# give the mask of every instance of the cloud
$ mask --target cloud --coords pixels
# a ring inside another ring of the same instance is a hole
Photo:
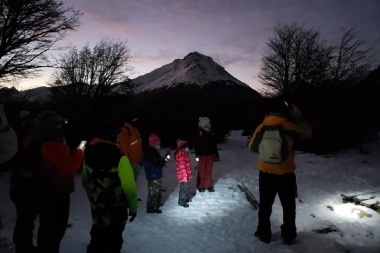
[[[67,41],[79,47],[84,44],[98,42],[102,37],[107,36],[113,39],[127,40],[133,57],[131,61],[136,71],[142,74],[169,63],[178,58],[182,58],[190,52],[195,51],[208,55],[224,67],[234,73],[236,78],[244,79],[248,82],[257,83],[257,78],[262,56],[266,47],[265,43],[273,34],[273,26],[280,22],[285,23],[305,23],[309,27],[313,27],[320,30],[322,37],[326,37],[330,43],[339,38],[342,26],[349,28],[354,27],[359,37],[373,47],[373,51],[378,57],[380,53],[380,18],[378,14],[380,7],[380,1],[374,0],[347,0],[343,2],[339,0],[269,0],[265,1],[257,0],[190,0],[139,0],[131,1],[109,0],[64,0],[65,3],[84,12],[81,25],[77,32],[67,37]]]

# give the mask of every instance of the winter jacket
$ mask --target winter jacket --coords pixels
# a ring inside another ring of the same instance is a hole
[[[180,183],[184,182],[188,182],[192,177],[193,176],[192,173],[190,161],[189,157],[188,152],[183,149],[179,150],[178,150],[175,155],[176,167],[177,176],[178,180]]]
[[[275,174],[280,175],[289,173],[294,172],[295,168],[296,168],[293,147],[294,142],[305,137],[306,129],[304,129],[305,125],[301,124],[297,124],[287,120],[286,118],[278,114],[271,114],[265,117],[263,122],[257,127],[250,139],[248,146],[249,150],[252,146],[257,133],[259,132],[263,126],[267,126],[276,125],[280,124],[284,130],[285,137],[287,142],[288,154],[287,158],[282,162],[277,164],[264,162],[259,159],[258,162],[258,169],[263,172]]]
[[[213,132],[200,129],[196,136],[194,143],[194,149],[196,157],[204,156],[208,156],[212,155],[216,157],[219,157],[219,155],[216,143],[214,139]]]
[[[83,156],[83,150],[77,149],[73,152],[71,152],[64,138],[53,140],[40,141],[36,136],[29,136],[24,140],[24,145],[17,154],[17,158],[12,165],[11,188],[11,195],[24,190],[32,185],[33,185],[37,188],[29,190],[39,190],[43,192],[48,192],[61,194],[72,193],[75,188],[74,180],[75,178],[75,174],[80,168]]]
[[[39,170],[40,170],[37,174],[38,181],[40,181],[43,187],[53,192],[62,193],[72,193],[75,188],[74,180],[75,174],[80,168],[82,162],[83,156],[83,151],[80,149],[75,149],[72,153],[64,138],[60,140],[43,141],[40,148],[41,154],[41,164]]]
[[[142,161],[143,152],[142,149],[142,143],[141,139],[140,134],[137,128],[134,127],[128,123],[125,123],[125,124],[118,135],[118,141],[120,149],[124,155],[126,155],[129,159],[129,161],[133,164],[140,164]]]
[[[148,146],[144,151],[143,165],[145,172],[147,181],[159,180],[163,176],[162,169],[165,165],[166,164],[166,160],[162,157],[157,149],[151,146]]]
[[[115,144],[98,138],[94,138],[85,150],[82,173],[82,183],[91,205],[93,224],[100,226],[117,225],[127,221],[128,216],[128,211],[132,213],[137,213],[138,206],[136,188],[132,167],[127,157],[123,155]]]

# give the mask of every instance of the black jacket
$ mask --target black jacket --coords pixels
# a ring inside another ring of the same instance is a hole
[[[213,155],[217,157],[219,157],[216,142],[215,143],[213,132],[209,132],[202,129],[200,129],[197,134],[195,138],[194,145],[194,149],[196,157]]]

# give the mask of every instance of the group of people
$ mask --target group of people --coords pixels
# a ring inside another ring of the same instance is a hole
[[[10,197],[16,207],[17,217],[13,238],[17,253],[58,253],[68,223],[70,204],[70,195],[74,190],[74,178],[77,171],[82,170],[82,184],[87,194],[91,208],[92,225],[90,233],[91,239],[86,253],[119,253],[123,243],[122,234],[128,221],[132,222],[136,217],[138,208],[136,182],[141,170],[145,171],[148,188],[146,213],[160,213],[163,169],[171,154],[160,155],[161,141],[155,133],[149,134],[147,147],[143,147],[141,136],[136,124],[139,119],[134,119],[120,128],[106,122],[96,124],[93,134],[84,147],[80,146],[73,148],[66,143],[64,132],[65,119],[53,111],[44,111],[28,123],[24,122],[24,129],[19,134],[19,146],[12,167]],[[280,124],[285,130],[290,155],[282,163],[274,164],[258,160],[260,201],[258,226],[255,234],[261,242],[269,243],[272,237],[270,218],[275,197],[278,193],[283,209],[284,218],[281,233],[285,244],[290,244],[297,238],[295,219],[296,208],[295,201],[297,191],[293,145],[298,140],[305,140],[311,136],[311,126],[302,120],[302,114],[296,106],[278,101],[254,132],[248,144],[249,149],[262,126]],[[213,163],[220,158],[209,118],[200,116],[196,136],[193,147],[198,165],[197,188],[199,192],[215,192],[212,178]],[[189,184],[193,177],[192,165],[189,156],[189,141],[181,139],[177,139],[177,148],[174,155],[179,186],[178,206],[189,207]],[[34,223],[38,215],[40,221],[37,238],[38,247],[33,245],[33,237]],[[8,128],[4,127],[4,118],[1,114],[1,122],[0,134]],[[30,115],[23,111],[23,116]]]
[[[160,154],[161,142],[160,137],[153,133],[149,135],[147,147],[143,147],[141,136],[137,127],[138,119],[136,118],[126,123],[120,128],[108,122],[100,122],[94,128],[93,134],[85,144],[73,148],[67,144],[64,130],[67,120],[54,111],[44,111],[34,117],[27,111],[20,112],[20,126],[14,131],[8,123],[1,107],[1,133],[7,131],[7,138],[2,136],[1,143],[7,145],[7,152],[1,152],[1,160],[10,160],[11,178],[10,197],[16,208],[17,217],[13,237],[16,253],[59,253],[60,243],[65,233],[68,223],[70,207],[70,195],[74,190],[74,179],[77,172],[82,171],[82,185],[86,192],[90,203],[92,220],[91,239],[87,247],[87,253],[108,252],[106,253],[120,252],[123,242],[122,234],[128,221],[132,222],[137,215],[138,205],[136,182],[141,170],[145,170],[145,175],[148,182],[147,213],[161,213],[161,181],[163,174],[162,169],[170,158],[170,153]],[[189,157],[189,143],[185,140],[178,140],[175,154],[176,168],[180,189],[178,204],[188,208],[189,196],[189,183],[192,177],[192,170]],[[195,152],[200,160],[199,165],[199,189],[213,189],[211,180],[212,164],[205,158],[212,155],[208,147],[204,150],[199,142]],[[200,118],[200,138],[208,137],[206,144],[210,142],[211,125],[208,118]],[[37,240],[38,247],[33,244],[33,233],[37,216],[39,220]],[[217,151],[215,142],[212,151]]]

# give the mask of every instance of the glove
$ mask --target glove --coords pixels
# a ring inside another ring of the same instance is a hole
[[[137,213],[132,213],[132,211],[129,215],[130,217],[129,222],[133,222],[134,218],[135,219],[137,215]]]
[[[196,157],[196,161],[199,162],[199,157]]]

